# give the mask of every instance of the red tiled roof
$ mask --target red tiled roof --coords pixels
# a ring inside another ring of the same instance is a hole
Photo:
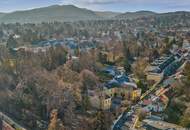
[[[152,101],[150,100],[144,100],[143,103],[143,105],[148,105],[152,103]]]

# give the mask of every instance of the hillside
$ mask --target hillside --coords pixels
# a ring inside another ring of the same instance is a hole
[[[6,14],[4,13],[0,13],[0,18],[4,16]]]
[[[157,13],[149,11],[139,11],[137,12],[128,12],[115,16],[115,19],[133,19],[145,17],[152,17],[156,18],[156,20],[161,22],[170,24],[171,23],[179,23],[185,20],[187,20],[187,22],[190,18],[190,12],[180,11],[175,12],[161,13]]]
[[[190,12],[182,11],[178,11],[176,12],[171,12],[159,14],[158,13],[157,17],[170,19],[175,18],[179,18],[180,19],[185,17],[190,18]]]
[[[169,26],[168,25],[182,24],[184,26],[188,24],[190,24],[190,12],[179,11],[177,12],[172,12],[159,14],[155,16],[157,22],[159,22],[163,25]]]
[[[24,11],[18,11],[7,14],[1,17],[0,18],[0,22],[11,23],[19,22],[20,23],[34,23],[42,22],[61,21],[70,21],[85,20],[98,19],[99,17],[92,11],[85,9],[79,8],[75,6],[71,5],[62,5],[64,6],[57,5],[53,5],[55,6],[43,7],[45,8],[40,8]]]
[[[122,14],[118,12],[105,11],[105,12],[96,11],[98,12],[95,12],[97,16],[104,18],[112,18],[117,17],[115,16]]]
[[[153,16],[157,14],[157,13],[149,11],[138,11],[136,12],[127,12],[116,16],[115,18],[118,19],[132,19],[144,17]]]
[[[51,22],[57,21],[64,22],[70,22],[84,20],[95,20],[114,19],[133,19],[145,17],[153,16],[159,20],[160,20],[164,22],[170,21],[171,22],[175,22],[171,19],[179,19],[176,21],[178,21],[184,18],[190,19],[190,12],[177,12],[161,13],[157,13],[149,11],[145,11],[129,12],[123,13],[107,11],[102,12],[100,11],[94,11],[83,8],[79,8],[73,5],[55,5],[47,7],[39,8],[38,8],[30,10],[18,11],[10,13],[0,13],[0,23],[4,22],[5,23],[17,23],[15,22],[22,23],[32,23]]]

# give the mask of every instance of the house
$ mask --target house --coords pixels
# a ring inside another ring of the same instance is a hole
[[[112,98],[112,100],[111,111],[116,113],[117,116],[121,111],[120,111],[122,104],[122,98],[120,97],[116,97]]]
[[[163,87],[165,87],[173,85],[173,84],[177,82],[176,81],[175,77],[170,77],[168,78],[163,81]]]
[[[50,47],[51,46],[37,47],[31,47],[23,46],[19,46],[21,47],[13,48],[13,51],[17,51],[15,52],[19,51],[32,52],[33,53],[46,52]]]
[[[103,88],[103,92],[100,93],[100,92],[93,91],[89,92],[89,97],[91,104],[94,108],[103,108],[101,109],[107,110],[111,108],[112,103],[112,99],[116,97],[127,100],[131,100],[131,101],[135,100],[141,96],[141,89],[138,89],[136,84],[130,81],[129,77],[125,75],[119,75],[117,76],[116,76],[111,80],[104,84]],[[111,74],[112,74],[112,69],[110,70]]]
[[[147,74],[147,80],[150,82],[155,82],[153,83],[161,81],[163,78],[164,77],[163,73],[151,73],[151,72]]]
[[[101,55],[105,57],[106,61],[107,62],[111,62],[111,63],[115,62],[115,58],[113,53],[111,52],[102,51],[101,54]]]
[[[122,52],[119,52],[115,53],[111,50],[109,51],[103,51],[100,53],[104,58],[106,61],[106,62],[113,63],[119,60],[120,59],[122,59],[124,57]]]
[[[161,97],[160,95],[160,100],[165,104],[164,108],[166,108],[168,104],[169,100],[169,99],[166,95],[162,95]]]
[[[152,115],[150,112],[150,115],[145,118],[147,119],[156,120],[161,121],[159,120],[164,120],[164,117],[159,115]]]
[[[141,102],[143,109],[143,111],[148,112],[146,113],[153,112],[159,113],[163,111],[164,111],[165,107],[164,101],[163,103],[162,100],[159,99],[161,98],[153,95],[149,98],[151,99],[146,99]]]
[[[172,54],[174,55],[166,56],[168,55],[164,56],[163,56],[157,59],[148,66],[147,67],[145,70],[146,76],[147,76],[147,80],[151,82],[151,81],[155,83],[156,82],[157,82],[161,81],[164,77],[172,75],[181,65],[182,64],[181,61],[181,56],[177,54]]]
[[[122,76],[125,72],[125,71],[124,67],[117,67],[117,69],[120,73]]]
[[[93,107],[97,109],[109,110],[111,107],[111,102],[112,104],[111,97],[110,96],[96,92],[93,92],[93,95],[92,92],[89,96],[89,99],[92,106]]]
[[[123,75],[114,76],[116,77],[114,78],[118,83],[119,85],[123,85],[129,83],[130,81],[129,77],[123,74]],[[134,86],[136,87],[138,86],[135,86],[135,83]]]
[[[111,97],[107,95],[105,95],[102,100],[103,101],[99,101],[102,103],[101,106],[103,110],[107,110],[111,108]]]
[[[148,101],[146,98],[144,101],[143,99],[142,105],[146,106],[152,104],[152,100],[148,99]]]
[[[137,115],[133,114],[132,114],[129,116],[128,117],[125,122],[123,126],[122,125],[122,130],[129,130],[127,129],[133,130],[136,124],[139,119]]]
[[[136,83],[130,82],[129,78],[125,75],[120,75],[118,76],[117,76],[113,79],[109,81],[109,82],[105,84],[104,91],[105,93],[111,97],[117,96],[119,97],[123,97],[125,99],[134,100],[141,96],[141,89],[137,88],[137,85],[135,84]]]
[[[109,76],[113,77],[117,75],[119,73],[116,68],[115,66],[106,66],[106,67],[102,69],[102,72],[108,75]]]
[[[141,89],[135,89],[137,90],[133,90],[132,94],[131,99],[134,100],[138,99],[141,95]]]
[[[147,112],[159,112],[157,113],[162,112],[164,111],[164,105],[163,104],[158,102],[159,103],[154,103],[150,104],[143,108],[144,111]]]
[[[15,39],[19,39],[21,36],[17,34],[14,34],[13,38]]]
[[[183,47],[183,49],[187,49],[190,50],[190,42],[188,40],[184,40],[183,43],[182,49]]]
[[[170,76],[175,73],[178,68],[183,64],[183,60],[182,62],[179,58],[178,60],[176,60],[166,67],[163,72],[164,74],[164,76]]]

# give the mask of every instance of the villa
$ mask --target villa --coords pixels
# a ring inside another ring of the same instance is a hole
[[[112,99],[118,97],[122,99],[123,100],[131,101],[135,101],[136,99],[140,98],[141,94],[141,89],[139,89],[135,83],[131,82],[131,81],[128,76],[124,75],[117,75],[119,76],[115,76],[114,78],[103,85],[103,90],[101,93],[96,91],[93,91],[89,92],[90,101],[92,106],[95,108],[101,108],[105,110],[107,110],[111,108],[112,103]]]
[[[140,97],[141,93],[141,89],[139,89],[135,83],[131,82],[129,78],[125,75],[119,75],[121,76],[116,76],[115,78],[111,80],[107,83],[106,83],[104,88],[104,92],[111,97],[118,97],[116,96],[121,97],[125,99],[132,100],[138,99],[136,98]]]

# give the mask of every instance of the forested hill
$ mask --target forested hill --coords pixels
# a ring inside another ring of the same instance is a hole
[[[153,16],[157,15],[157,13],[149,11],[139,11],[135,12],[128,12],[115,16],[116,19],[133,19],[143,17]]]
[[[158,19],[162,21],[166,19],[167,22],[169,20],[176,21],[171,19],[177,19],[190,18],[190,12],[177,12],[161,13],[157,13],[149,11],[145,11],[129,12],[123,13],[107,11],[101,12],[103,11],[94,11],[83,8],[80,8],[73,5],[54,5],[48,7],[38,8],[30,10],[21,11],[17,11],[9,13],[0,13],[0,23],[31,23],[52,22],[56,21],[61,22],[71,22],[75,21],[96,20],[102,20],[109,19],[118,20],[125,19],[123,20],[130,19],[134,19],[148,17],[153,17]]]
[[[19,22],[20,23],[35,23],[44,22],[61,21],[70,21],[83,20],[100,19],[100,18],[95,12],[85,9],[79,8],[75,6],[71,5],[64,5],[62,6],[58,5],[55,5],[47,7],[41,8],[40,8],[24,11],[18,11],[6,14],[2,18],[0,14],[0,22],[11,23]]]

